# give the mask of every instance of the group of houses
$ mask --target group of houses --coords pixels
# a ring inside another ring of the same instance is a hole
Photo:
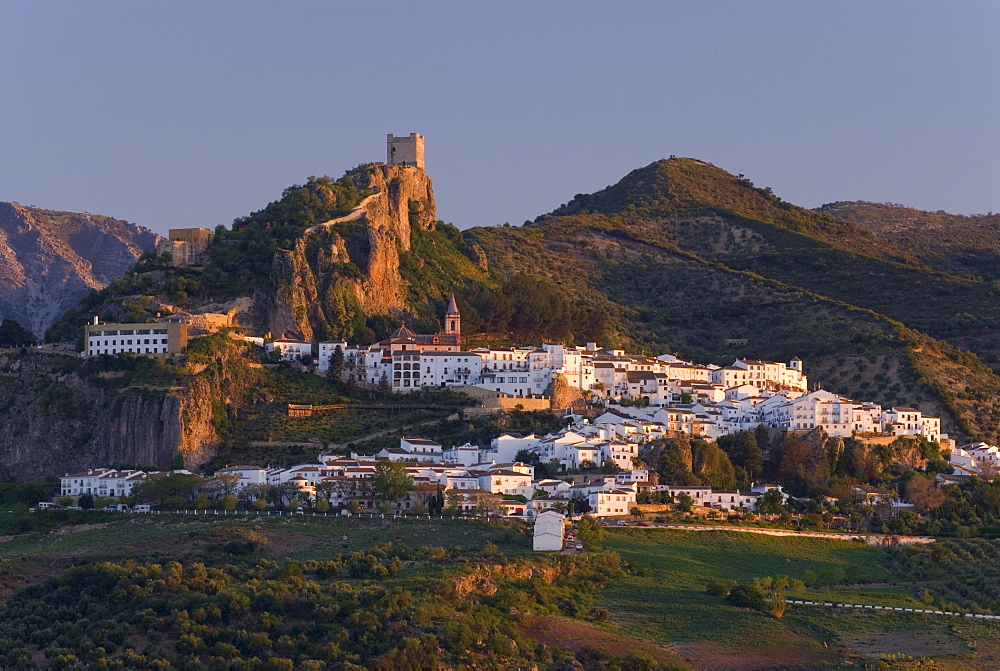
[[[598,517],[628,516],[641,491],[666,491],[673,497],[688,496],[695,505],[722,511],[755,510],[757,500],[769,487],[755,487],[748,492],[714,491],[709,487],[653,485],[637,454],[641,444],[664,434],[654,423],[606,413],[592,422],[581,417],[563,429],[543,436],[506,434],[494,438],[488,448],[467,444],[446,449],[432,440],[403,437],[398,447],[387,448],[372,456],[319,455],[316,461],[282,468],[241,465],[223,467],[215,475],[228,481],[231,492],[248,499],[264,496],[267,487],[281,487],[311,501],[324,498],[335,508],[347,508],[352,501],[361,508],[374,508],[378,502],[370,482],[381,460],[401,462],[412,484],[409,492],[395,503],[401,510],[413,510],[437,495],[456,512],[485,512],[532,519],[542,512],[588,511]],[[159,475],[130,470],[92,469],[63,476],[61,490],[64,497],[91,494],[104,497],[129,496],[136,485]],[[561,471],[590,470],[591,474],[535,478],[535,467],[518,460],[534,452],[542,463],[558,462]],[[594,467],[615,464],[614,474],[594,474]]]
[[[1000,447],[981,442],[964,446],[951,449],[949,456],[949,461],[954,470],[954,476],[977,476],[992,481],[1000,472]]]
[[[934,442],[949,441],[941,431],[940,420],[908,407],[884,408],[876,403],[860,402],[820,389],[810,391],[802,360],[796,357],[787,363],[738,358],[727,366],[693,363],[669,354],[652,357],[630,354],[620,349],[599,348],[595,342],[574,348],[558,342],[521,347],[462,349],[461,316],[453,297],[449,304],[442,334],[420,336],[403,327],[378,344],[354,347],[343,341],[319,342],[317,369],[327,375],[333,370],[344,380],[364,386],[385,385],[401,394],[428,388],[475,388],[508,396],[529,398],[551,393],[558,378],[585,402],[599,402],[646,424],[636,430],[673,434],[699,435],[711,439],[764,425],[793,431],[820,428],[833,437],[865,433],[920,436]],[[311,343],[277,339],[266,346],[288,358],[311,357]]]
[[[882,408],[879,404],[856,401],[822,389],[811,390],[800,359],[796,357],[786,363],[738,358],[727,366],[693,363],[669,354],[652,357],[630,354],[620,349],[601,348],[595,343],[574,347],[559,343],[519,347],[463,349],[460,312],[454,297],[450,299],[440,334],[420,335],[403,326],[381,342],[366,346],[350,345],[345,341],[318,342],[318,359],[312,342],[286,338],[267,341],[260,337],[244,336],[249,341],[284,359],[314,361],[319,373],[338,375],[343,381],[369,387],[384,386],[401,394],[429,388],[460,388],[476,393],[484,391],[511,397],[536,398],[551,393],[559,381],[583,402],[601,402],[643,424],[637,430],[702,436],[711,439],[763,425],[795,431],[821,428],[832,436],[850,436],[860,432],[922,437],[951,446],[947,435],[941,433],[940,420],[908,407]],[[154,331],[182,341],[184,324],[136,325],[95,325],[87,326],[87,354],[137,352],[147,341],[128,337]],[[174,346],[163,347],[157,340],[149,349],[173,351]]]

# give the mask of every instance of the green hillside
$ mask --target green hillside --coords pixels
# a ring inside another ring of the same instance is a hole
[[[542,275],[568,295],[594,300],[616,311],[615,329],[621,341],[651,352],[676,351],[688,358],[726,363],[736,355],[785,360],[797,355],[806,361],[811,379],[836,392],[889,405],[914,405],[931,414],[942,415],[949,430],[988,439],[998,436],[993,393],[1000,379],[975,356],[979,352],[989,364],[997,360],[1000,295],[988,281],[950,275],[913,260],[909,250],[854,223],[785,203],[772,193],[706,163],[690,159],[670,159],[632,172],[617,184],[592,195],[578,195],[567,204],[521,228],[478,228],[467,231],[465,236],[487,252],[492,268]],[[748,346],[727,346],[724,340],[746,338]]]

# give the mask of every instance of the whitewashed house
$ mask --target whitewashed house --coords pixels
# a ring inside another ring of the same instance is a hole
[[[565,526],[565,516],[553,511],[545,511],[538,514],[535,519],[533,537],[533,551],[561,551],[563,547]]]
[[[282,338],[271,341],[265,344],[265,351],[269,354],[276,351],[284,361],[289,361],[296,360],[301,358],[312,359],[312,344],[301,340],[288,339]]]
[[[591,493],[588,498],[592,514],[597,517],[616,516],[627,516],[636,502],[636,492],[630,489],[618,488],[610,488],[596,491]]]

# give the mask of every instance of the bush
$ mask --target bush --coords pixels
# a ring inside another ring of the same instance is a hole
[[[765,612],[778,619],[782,617],[787,607],[787,603],[784,596],[781,592],[772,592],[764,605]]]
[[[756,610],[763,610],[765,603],[765,596],[762,591],[750,585],[741,584],[734,587],[726,598],[727,602],[734,606]]]
[[[710,580],[706,587],[706,593],[711,596],[723,598],[729,596],[732,590],[732,584],[730,581],[720,580]]]

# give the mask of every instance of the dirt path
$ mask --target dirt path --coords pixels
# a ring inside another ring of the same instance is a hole
[[[443,420],[436,419],[414,424],[383,430],[360,438],[352,439],[346,443],[340,444],[330,444],[329,448],[336,449],[345,449],[348,444],[356,444],[372,440],[399,432],[405,433],[411,429],[440,423]]]
[[[334,225],[351,221],[358,219],[365,215],[367,211],[367,205],[375,198],[381,194],[374,193],[362,200],[357,207],[348,214],[338,218],[332,219],[309,228],[304,233],[304,235],[309,235],[321,229],[327,228]]]
[[[851,541],[862,540],[871,545],[880,545],[886,536],[878,534],[848,534],[809,532],[781,529],[773,529],[749,527],[676,524],[653,524],[636,528],[655,529],[671,529],[691,531],[726,531],[777,536],[819,538],[826,539]],[[894,538],[897,544],[928,544],[936,541],[934,537],[898,536]]]

